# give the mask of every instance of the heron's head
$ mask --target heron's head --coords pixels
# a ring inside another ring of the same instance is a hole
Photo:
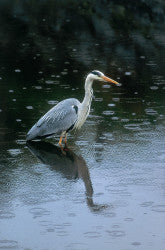
[[[106,76],[101,72],[97,70],[95,70],[93,71],[88,75],[90,79],[95,80],[101,81],[115,83],[113,84],[117,84],[119,83],[110,78]]]

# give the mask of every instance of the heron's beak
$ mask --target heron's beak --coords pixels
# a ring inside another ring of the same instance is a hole
[[[112,79],[105,76],[101,76],[101,77],[104,81],[109,82],[116,84],[120,84],[119,83]]]

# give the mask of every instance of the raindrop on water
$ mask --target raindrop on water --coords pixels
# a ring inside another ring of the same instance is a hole
[[[101,112],[105,115],[112,115],[116,112],[113,111],[108,110]]]
[[[16,74],[17,73],[20,73],[22,71],[19,69],[15,69]]]
[[[107,84],[105,84],[101,87],[104,88],[110,88],[111,86]]]
[[[63,75],[67,75],[69,73],[64,71],[60,73]]]
[[[115,105],[117,104],[111,103],[107,105],[110,107],[117,106]]]
[[[111,119],[115,121],[119,120],[119,117],[112,117]]]
[[[157,90],[158,88],[158,86],[151,86],[150,89],[153,90]]]
[[[55,82],[52,80],[46,80],[45,83],[49,84],[53,84]]]
[[[26,106],[26,109],[31,110],[34,108],[31,106]]]
[[[52,105],[56,105],[58,102],[59,101],[51,100],[47,102],[49,103],[48,104]]]
[[[120,100],[120,98],[113,98],[111,99],[115,102],[119,102]]]
[[[42,89],[42,86],[34,86],[35,89]]]
[[[129,76],[133,73],[130,72],[125,72],[125,75]]]

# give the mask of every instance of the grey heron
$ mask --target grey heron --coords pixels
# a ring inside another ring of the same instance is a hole
[[[91,104],[93,92],[92,85],[94,80],[109,82],[116,84],[119,83],[106,76],[102,72],[95,70],[87,75],[85,82],[85,96],[81,104],[77,99],[73,98],[66,99],[60,102],[51,109],[35,123],[33,127],[28,132],[26,140],[28,141],[36,139],[42,139],[53,135],[57,133],[61,134],[59,141],[59,144],[61,147],[63,138],[65,135],[65,145],[67,142],[67,133],[74,129],[80,129],[89,115]]]

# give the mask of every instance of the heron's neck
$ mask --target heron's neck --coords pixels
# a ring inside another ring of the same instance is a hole
[[[93,79],[92,81],[88,75],[87,78],[85,82],[85,96],[80,109],[79,109],[77,122],[75,126],[76,128],[80,128],[82,126],[86,119],[89,114],[90,110],[91,103],[93,91],[92,88]]]
[[[85,83],[85,95],[84,99],[82,103],[82,106],[87,107],[85,106],[90,106],[91,104],[93,92],[92,86],[93,82],[93,80],[88,77],[87,76]]]

